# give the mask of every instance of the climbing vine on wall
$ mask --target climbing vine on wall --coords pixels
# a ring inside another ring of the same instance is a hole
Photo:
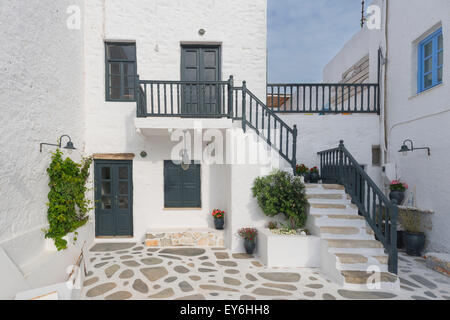
[[[70,233],[74,232],[87,223],[89,219],[88,214],[91,209],[92,202],[86,198],[86,193],[87,189],[86,185],[89,174],[89,169],[92,162],[92,158],[85,158],[79,163],[75,163],[71,158],[62,159],[62,152],[58,149],[52,156],[52,160],[50,165],[47,170],[50,181],[49,182],[50,191],[48,194],[48,208],[47,215],[49,226],[45,231],[45,237],[53,239],[56,247],[59,251],[67,248],[67,242],[63,237]]]

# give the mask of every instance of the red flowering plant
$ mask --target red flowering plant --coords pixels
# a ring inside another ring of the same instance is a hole
[[[400,191],[404,192],[405,191],[409,188],[407,184],[402,182],[398,180],[393,180],[390,184],[390,190],[393,191]]]
[[[218,209],[214,209],[212,213],[212,215],[214,218],[215,219],[222,219],[220,218],[224,217],[225,213],[224,211]]]
[[[309,171],[308,167],[303,164],[299,165],[297,163],[296,167],[296,171],[297,175],[303,175],[303,174],[308,172]]]
[[[316,166],[310,169],[311,174],[312,173],[319,173],[318,167]]]
[[[256,229],[252,228],[243,228],[238,230],[238,235],[242,238],[246,240],[253,241],[255,241],[257,234],[258,233]]]

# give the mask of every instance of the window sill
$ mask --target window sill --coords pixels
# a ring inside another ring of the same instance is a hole
[[[415,98],[426,94],[433,91],[434,90],[440,88],[444,86],[444,83],[441,83],[437,85],[425,90],[415,94],[414,95],[409,97],[408,99],[410,100]]]

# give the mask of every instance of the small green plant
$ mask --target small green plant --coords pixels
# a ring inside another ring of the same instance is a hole
[[[301,228],[305,225],[307,217],[306,210],[308,204],[305,192],[305,186],[301,181],[300,177],[295,177],[291,174],[287,172],[277,170],[268,176],[256,178],[252,189],[253,195],[257,200],[260,207],[267,216],[272,217],[276,216],[281,213],[284,214],[290,225],[291,230]]]
[[[306,173],[308,173],[309,169],[306,165],[302,164],[300,165],[296,165],[296,171],[297,175],[302,175]]]
[[[318,167],[316,166],[310,169],[311,174],[312,173],[319,173]]]
[[[276,221],[272,221],[268,223],[268,229],[272,230],[277,228],[278,227],[278,223]]]
[[[245,240],[254,241],[255,241],[257,234],[258,233],[256,229],[252,228],[243,228],[238,230],[238,235]]]
[[[92,209],[90,200],[86,199],[86,183],[89,176],[89,169],[92,162],[92,158],[84,158],[80,164],[75,162],[69,158],[63,160],[62,153],[59,149],[52,155],[52,160],[47,171],[50,180],[49,183],[50,190],[48,194],[48,205],[47,215],[49,226],[45,231],[45,238],[49,238],[53,239],[56,247],[59,251],[67,248],[67,241],[62,238],[70,233],[75,232],[74,242],[76,241],[78,234],[76,230],[86,224],[89,218],[88,213]]]
[[[225,213],[224,211],[218,209],[214,209],[212,213],[213,218],[216,219],[220,219],[224,217]]]

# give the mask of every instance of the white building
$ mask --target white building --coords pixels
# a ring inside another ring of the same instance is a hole
[[[324,85],[291,85],[290,113],[272,113],[264,104],[267,93],[266,73],[267,0],[240,1],[182,0],[159,1],[83,0],[45,1],[2,3],[0,25],[6,40],[0,55],[0,69],[3,73],[1,108],[2,112],[1,184],[0,265],[10,275],[0,298],[12,298],[16,292],[65,280],[64,268],[77,258],[81,247],[96,242],[143,242],[155,246],[179,244],[225,246],[235,252],[244,250],[235,232],[242,227],[263,227],[268,222],[250,193],[253,180],[277,167],[289,170],[297,163],[320,166],[316,153],[336,146],[344,139],[346,146],[378,186],[384,187],[383,165],[396,164],[396,174],[415,188],[417,206],[434,210],[434,227],[428,238],[430,248],[449,252],[447,231],[450,221],[444,195],[449,168],[446,160],[448,95],[445,85],[449,74],[444,72],[442,83],[417,95],[417,48],[422,41],[441,28],[445,31],[450,21],[443,8],[450,8],[446,0],[437,0],[427,5],[415,0],[405,7],[391,1],[375,1],[382,9],[381,30],[362,29],[324,69]],[[43,142],[55,143],[62,134],[69,134],[77,149],[71,156],[78,161],[83,156],[93,156],[89,197],[97,202],[90,221],[81,231],[77,244],[64,252],[55,252],[50,241],[44,239],[42,230],[46,225],[47,169],[53,148],[45,145],[42,154],[37,147]],[[431,146],[431,157],[418,151],[403,159],[398,152],[402,141],[411,138],[417,146]],[[227,211],[225,233],[214,232],[211,212],[215,207]],[[161,234],[194,231],[214,239],[178,240],[157,237]],[[189,158],[189,169],[185,170],[173,163],[185,148]],[[404,29],[400,18],[406,12],[417,20],[412,28]],[[388,62],[383,69],[378,60],[378,47]],[[203,153],[213,155],[216,160],[210,163]],[[255,141],[263,150],[251,149]],[[190,138],[184,147],[183,136]],[[49,275],[42,277],[42,269]]]

